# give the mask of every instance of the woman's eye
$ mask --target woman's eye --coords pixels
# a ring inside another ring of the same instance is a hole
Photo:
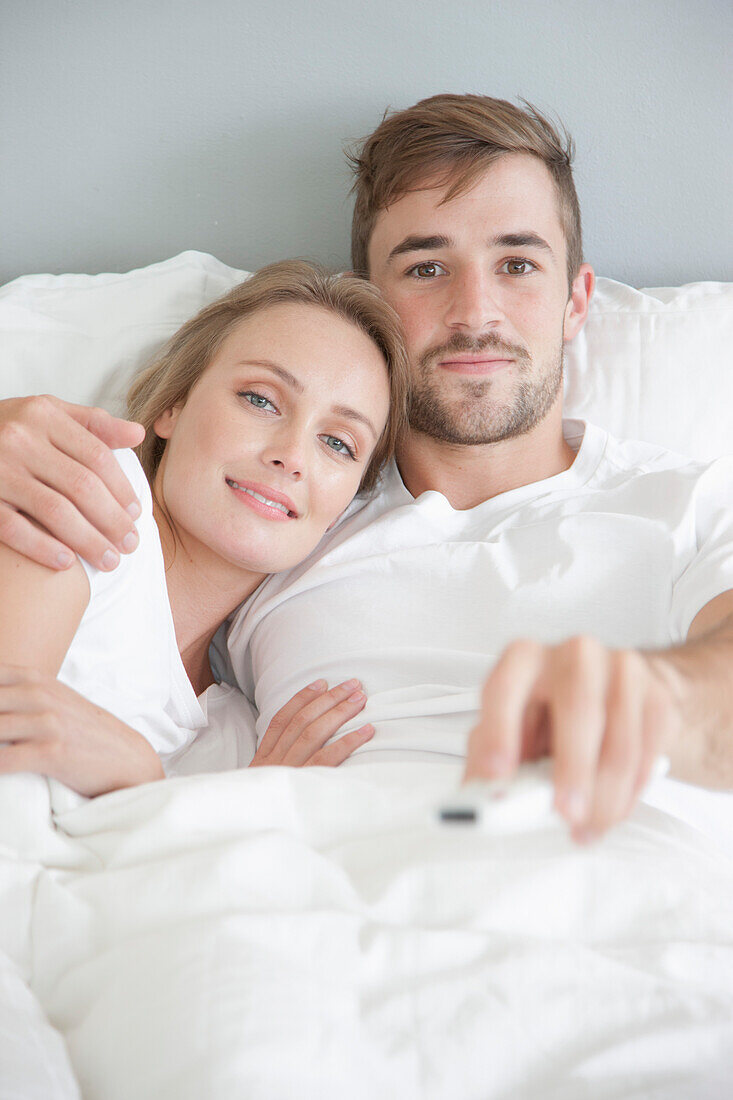
[[[322,436],[328,447],[337,453],[347,455],[351,458],[356,458],[353,451],[342,439],[330,435]]]
[[[445,273],[445,269],[439,264],[435,262],[425,262],[416,265],[409,269],[408,274],[416,277],[419,279],[431,279],[437,276]]]
[[[511,275],[524,275],[535,269],[535,265],[530,261],[523,259],[512,259],[505,262],[502,269]]]
[[[237,395],[244,398],[252,405],[259,409],[267,409],[268,407],[274,410],[275,408],[271,401],[261,394],[251,391],[242,391]]]

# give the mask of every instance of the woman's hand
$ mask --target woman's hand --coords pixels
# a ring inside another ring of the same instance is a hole
[[[0,775],[21,772],[39,773],[56,779],[83,795],[90,797],[165,777],[158,753],[142,735],[54,678],[31,669],[0,665]]]
[[[345,735],[331,745],[325,745],[339,728],[362,710],[367,700],[359,680],[354,679],[345,682],[328,691],[326,680],[320,680],[303,689],[275,714],[249,767],[277,765],[304,766],[308,765],[335,766],[341,763],[356,749],[370,740],[375,732],[371,723]]]

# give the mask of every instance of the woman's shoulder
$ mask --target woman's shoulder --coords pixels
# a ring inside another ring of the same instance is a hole
[[[130,483],[137,496],[144,511],[152,511],[152,497],[149,483],[138,457],[131,448],[116,449],[112,452],[120,467]]]

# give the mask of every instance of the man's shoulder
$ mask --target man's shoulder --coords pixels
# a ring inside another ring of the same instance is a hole
[[[647,512],[650,516],[692,514],[728,507],[733,491],[733,456],[725,456],[709,461],[701,461],[643,440],[616,438],[607,433],[601,460],[585,487],[595,500],[598,494],[610,493],[618,505],[622,498],[630,509]]]
[[[681,453],[670,450],[659,444],[639,439],[616,437],[606,432],[601,467],[606,470],[614,468],[620,472],[626,471],[630,477],[647,473],[672,472],[676,471],[688,477],[703,473],[712,463],[694,459]]]

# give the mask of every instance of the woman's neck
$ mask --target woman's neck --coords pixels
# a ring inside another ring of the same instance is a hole
[[[197,696],[214,682],[209,659],[209,647],[218,628],[232,612],[258,587],[265,575],[246,571],[224,560],[200,543],[175,537],[165,516],[155,501],[153,510],[160,536],[165,567],[168,596],[174,624],[177,646],[187,674]]]

